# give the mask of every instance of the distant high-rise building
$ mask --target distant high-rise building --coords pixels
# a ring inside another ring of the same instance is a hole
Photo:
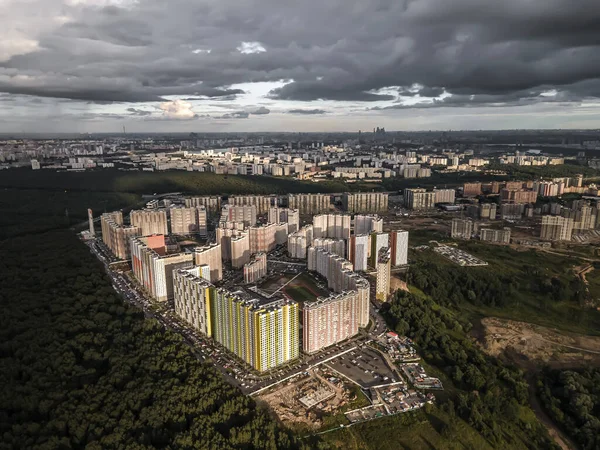
[[[342,206],[344,210],[350,213],[374,213],[387,212],[388,208],[388,193],[344,193],[342,197]]]
[[[131,238],[139,236],[141,232],[140,228],[132,226],[124,226],[122,212],[116,211],[117,212],[106,213],[102,214],[101,219],[102,238],[104,243],[117,258],[124,259],[129,259],[131,256],[131,249],[130,242]]]
[[[244,280],[246,284],[255,283],[260,279],[267,275],[267,253],[261,252],[254,255],[250,261],[243,266]]]
[[[300,217],[298,209],[294,209],[275,207],[271,207],[269,210],[269,214],[268,219],[269,223],[287,223],[290,234],[298,231],[300,223]]]
[[[330,194],[288,194],[288,207],[291,209],[298,209],[301,214],[319,214],[328,212],[330,208],[331,198]]]
[[[386,301],[390,293],[391,279],[391,259],[390,250],[388,247],[384,247],[379,250],[376,267],[377,271],[376,280],[376,299],[382,301]]]
[[[220,221],[223,222],[242,223],[246,226],[252,226],[256,225],[257,217],[257,209],[256,205],[239,205],[235,206],[229,205],[225,205],[222,209]]]
[[[189,235],[198,232],[198,218],[197,209],[194,207],[174,207],[169,210],[171,222],[171,233],[177,235]]]
[[[298,231],[289,235],[288,238],[288,253],[290,257],[300,259],[306,259],[307,255],[307,249],[312,245],[313,239],[313,225],[306,225]]]
[[[196,209],[197,218],[198,234],[202,237],[206,237],[208,234],[208,209],[204,206],[197,206]]]
[[[573,219],[559,216],[542,216],[541,237],[542,240],[557,241],[571,241],[573,230]]]
[[[525,204],[511,204],[507,203],[500,205],[500,216],[502,220],[520,220],[523,216],[525,209]]]
[[[193,265],[193,254],[189,253],[185,253],[167,254],[164,235],[154,235],[134,238],[131,241],[132,268],[135,277],[138,281],[156,301],[166,301],[173,298],[173,272],[178,269],[188,268]]]
[[[231,254],[232,268],[236,269],[240,269],[244,267],[250,260],[250,240],[248,232],[243,232],[237,236],[231,237]]]
[[[213,243],[202,247],[196,247],[194,251],[195,261],[195,265],[208,265],[210,269],[210,281],[214,283],[222,279],[222,264],[221,245],[217,243]]]
[[[313,217],[313,228],[314,238],[318,238],[349,239],[351,232],[351,215],[335,214],[324,214],[322,215],[317,215]]]
[[[370,252],[371,262],[372,267],[377,267],[377,262],[379,255],[380,249],[385,248],[389,248],[390,244],[389,233],[372,233],[371,236],[371,248]]]
[[[497,209],[497,205],[494,203],[483,203],[479,205],[479,218],[483,220],[494,220],[496,219]]]
[[[228,203],[233,206],[246,206],[251,205],[256,206],[257,214],[263,214],[268,212],[271,207],[277,205],[277,197],[273,195],[243,195],[239,196],[229,196]]]
[[[358,333],[359,323],[359,299],[356,292],[345,292],[338,294],[333,294],[328,297],[319,297],[315,302],[305,302],[302,308],[303,350],[306,354],[311,354],[350,338]]]
[[[157,234],[161,234],[165,235],[169,234],[167,215],[165,210],[133,210],[130,214],[131,225],[140,228],[142,236]]]
[[[269,252],[273,250],[277,244],[276,238],[276,234],[280,227],[276,224],[265,224],[267,225],[251,227],[248,229],[250,246],[250,253],[252,254],[260,252]],[[286,237],[287,240],[287,233],[285,233]],[[281,225],[287,225],[286,223]]]
[[[41,167],[39,161],[35,159],[32,159],[31,162],[31,166],[32,170],[40,170]]]
[[[313,246],[317,248],[323,248],[329,252],[337,255],[342,257],[346,257],[345,246],[346,241],[342,239],[320,238],[315,238],[313,241]]]
[[[474,229],[474,224],[472,220],[468,219],[464,219],[454,218],[451,225],[451,237],[454,239],[471,239]]]
[[[404,204],[408,209],[419,210],[431,209],[434,208],[436,194],[433,192],[428,192],[422,188],[415,189],[404,189]]]
[[[500,193],[500,198],[502,203],[516,204],[520,204],[535,203],[537,200],[537,192],[533,190],[522,189],[516,190],[502,189]]]
[[[482,194],[482,183],[477,182],[479,183],[464,183],[463,188],[463,196],[466,197],[474,197],[478,196]]]
[[[178,269],[173,272],[174,298],[175,310],[176,314],[198,331],[204,335],[211,337],[213,334],[213,317],[211,317],[211,312],[212,308],[211,303],[214,302],[215,289],[212,284],[202,277],[202,266],[196,266],[186,269]]]
[[[352,262],[354,271],[366,271],[367,267],[369,250],[369,235],[365,234],[355,235],[351,236],[349,243],[349,260]]]
[[[197,207],[204,206],[206,209],[208,215],[213,216],[217,215],[221,208],[221,197],[215,196],[205,196],[201,197],[194,197],[185,199],[185,207]]]
[[[356,235],[365,234],[370,234],[374,232],[383,232],[383,219],[376,215],[354,215],[354,232]]]
[[[455,201],[455,190],[453,189],[434,189],[433,191],[435,194],[435,203],[448,203],[453,204]]]
[[[401,230],[390,231],[391,261],[392,266],[402,266],[408,264],[408,247],[409,231]]]
[[[500,230],[498,229],[482,229],[479,231],[480,235],[480,240],[494,243],[509,244],[511,235],[511,228],[504,228]]]

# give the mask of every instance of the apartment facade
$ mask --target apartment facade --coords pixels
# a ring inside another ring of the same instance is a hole
[[[422,188],[417,188],[413,189],[404,189],[404,204],[408,209],[417,210],[423,210],[430,209],[434,208],[435,204],[435,192],[428,192]]]
[[[213,243],[202,247],[196,247],[194,250],[195,265],[208,265],[210,269],[210,281],[214,283],[222,279],[222,262],[221,245],[217,243]]]
[[[267,275],[267,253],[261,252],[254,255],[250,260],[250,261],[243,266],[244,280],[246,284],[256,283],[260,279]]]
[[[213,335],[214,339],[260,373],[277,367],[299,357],[299,335],[298,304],[288,300],[277,300],[269,303],[254,299],[247,299],[223,289],[216,289],[214,310],[215,320],[215,331]]]
[[[386,212],[388,209],[388,193],[344,193],[342,196],[342,206],[344,210],[350,213],[375,213]]]
[[[353,291],[333,294],[328,297],[319,297],[316,301],[304,304],[302,308],[303,337],[302,344],[304,353],[311,354],[350,338],[358,333],[359,325],[359,301],[357,293]]]
[[[167,214],[165,210],[133,210],[130,214],[130,221],[132,226],[140,228],[141,235],[145,236],[157,234],[168,235],[169,233]]]
[[[391,232],[390,233],[391,261],[392,266],[402,266],[408,264],[408,252],[409,232],[404,230],[396,230]]]
[[[385,247],[380,249],[378,253],[376,283],[376,299],[382,301],[386,301],[390,293],[391,279],[391,253],[389,247]]]
[[[330,194],[288,194],[288,207],[291,209],[295,209],[299,210],[300,214],[319,214],[328,212],[330,208],[331,198]]]

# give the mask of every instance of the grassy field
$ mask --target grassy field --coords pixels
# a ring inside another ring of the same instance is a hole
[[[487,316],[492,316],[531,323],[571,332],[593,335],[600,335],[600,312],[580,305],[574,301],[552,301],[546,296],[530,289],[529,268],[536,268],[541,271],[542,276],[548,279],[558,278],[568,283],[575,279],[573,268],[582,264],[581,260],[534,250],[517,251],[507,246],[490,245],[476,241],[460,241],[457,246],[488,262],[488,266],[479,268],[462,268],[475,273],[482,271],[489,271],[517,280],[520,286],[509,307],[501,308],[467,303],[462,306],[471,319],[475,321]],[[433,260],[439,267],[450,267],[454,264],[431,251],[411,252],[413,260]],[[596,282],[595,278],[598,271],[593,271],[591,289],[600,292],[600,279]]]
[[[300,302],[308,302],[315,301],[317,297],[328,295],[329,291],[319,286],[313,276],[305,272],[300,275],[292,281],[289,285],[284,288],[284,292],[294,300]]]
[[[291,286],[284,288],[284,292],[295,301],[300,302],[310,302],[315,300],[316,298],[315,294],[304,286],[298,285],[296,286]]]
[[[485,450],[494,448],[484,438],[465,422],[455,417],[451,418],[437,407],[428,407],[426,411],[421,411],[378,419],[322,435],[323,439],[337,448],[343,448],[349,450],[447,450],[470,449]]]

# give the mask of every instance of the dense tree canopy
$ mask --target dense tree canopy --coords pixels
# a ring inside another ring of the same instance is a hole
[[[166,330],[155,320],[144,320],[143,313],[127,305],[115,294],[100,264],[71,232],[54,231],[0,242],[0,299],[2,306],[0,322],[0,448],[84,448],[94,449],[127,448],[273,449],[301,447],[292,436],[278,427],[253,401],[225,382],[213,368],[198,361],[178,335]]]
[[[472,325],[464,320],[458,320],[455,315],[426,296],[416,296],[399,290],[390,304],[385,304],[383,310],[385,317],[393,329],[414,339],[427,362],[441,368],[452,381],[459,391],[455,398],[446,403],[445,409],[453,414],[456,413],[483,435],[496,448],[553,448],[554,444],[550,439],[542,425],[536,420],[527,421],[522,419],[524,411],[530,411],[528,407],[528,386],[521,372],[503,364],[497,359],[486,355],[466,334]]]
[[[581,371],[563,370],[546,370],[540,377],[538,383],[538,391],[544,406],[555,422],[585,450],[600,450],[600,369],[594,368],[589,368]]]

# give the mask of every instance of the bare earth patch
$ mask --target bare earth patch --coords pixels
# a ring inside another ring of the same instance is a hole
[[[534,368],[530,365],[545,364],[555,368],[566,367],[581,367],[593,362],[600,362],[600,337],[587,336],[561,332],[549,328],[527,323],[495,318],[484,318],[481,322],[484,330],[483,345],[485,352],[495,356],[513,356],[514,362],[527,368]]]

